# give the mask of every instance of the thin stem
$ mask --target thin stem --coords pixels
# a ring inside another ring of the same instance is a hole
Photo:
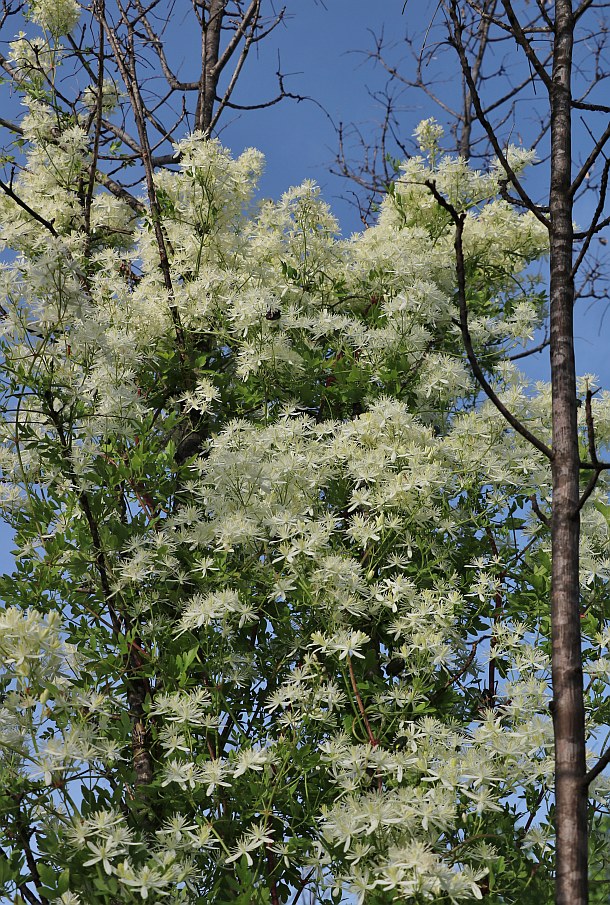
[[[523,425],[502,402],[485,376],[474,350],[468,324],[468,311],[466,293],[466,272],[463,245],[463,233],[466,214],[462,212],[458,212],[454,206],[448,202],[438,190],[434,180],[426,180],[425,183],[437,201],[450,215],[455,225],[455,237],[454,244],[456,260],[457,287],[460,318],[460,325],[464,345],[470,365],[477,380],[489,399],[515,431],[552,461],[553,455],[551,449]]]
[[[378,745],[378,741],[373,733],[368,719],[366,713],[362,699],[360,695],[351,658],[348,654],[347,660],[352,688],[357,701],[358,707],[364,723],[369,741],[372,747],[376,747]]]

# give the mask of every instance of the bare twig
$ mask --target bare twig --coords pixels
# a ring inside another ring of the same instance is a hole
[[[550,341],[547,336],[543,341],[535,346],[522,352],[512,355],[507,357],[509,361],[514,361],[522,359],[538,353],[542,351],[549,346]]]
[[[455,6],[452,2],[448,13],[452,23],[451,42],[458,55],[464,76],[471,92],[472,102],[479,122],[483,127],[494,151],[512,186],[521,200],[540,222],[546,227],[550,226],[549,220],[541,211],[539,207],[528,195],[510,163],[499,141],[496,128],[491,123],[484,109],[478,89],[473,79],[472,70],[468,61],[464,44],[462,38],[462,27]]]
[[[11,186],[0,180],[0,189],[9,197],[21,208],[46,229],[55,237],[57,238],[59,235],[54,226],[52,221],[46,219],[36,211],[23,199],[13,190]]]
[[[608,764],[610,764],[610,748],[608,748],[600,757],[598,761],[593,768],[586,773],[584,779],[585,786],[589,786],[597,776],[601,774]]]
[[[460,316],[459,322],[467,356],[475,377],[489,399],[515,431],[530,443],[550,460],[554,457],[551,449],[514,416],[497,395],[484,374],[473,347],[468,324],[468,310],[466,292],[466,273],[463,246],[463,233],[466,214],[458,211],[439,191],[434,180],[426,180],[425,184],[441,207],[449,213],[455,226],[455,236],[454,245],[456,261],[457,291]]]
[[[351,658],[348,654],[347,660],[351,684],[367,734],[370,743],[372,747],[376,747],[378,742],[371,728],[358,687]]]
[[[548,528],[552,525],[550,520],[547,516],[541,509],[538,502],[537,498],[534,493],[530,498],[532,509],[540,521]]]

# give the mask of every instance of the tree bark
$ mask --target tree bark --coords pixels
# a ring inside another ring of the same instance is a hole
[[[226,0],[211,0],[208,21],[202,28],[201,75],[195,118],[195,129],[206,133],[212,121],[220,70],[218,66],[222,26],[227,4]]]
[[[550,348],[551,352],[553,481],[552,534],[552,588],[551,592],[552,642],[553,715],[555,739],[556,859],[556,905],[586,905],[588,898],[588,846],[584,700],[579,605],[579,451],[577,427],[577,405],[573,326],[574,287],[571,176],[572,151],[571,132],[571,76],[574,24],[571,0],[556,0],[552,84],[550,92],[551,118],[550,251]]]

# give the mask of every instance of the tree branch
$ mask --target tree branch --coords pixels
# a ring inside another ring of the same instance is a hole
[[[537,498],[534,493],[530,498],[532,509],[538,518],[547,528],[551,528],[551,522],[547,515],[542,511],[539,505]]]
[[[489,399],[515,431],[530,443],[550,460],[554,458],[550,448],[531,432],[515,417],[499,398],[487,379],[480,365],[472,344],[468,323],[468,313],[466,293],[466,282],[465,265],[463,249],[463,232],[466,215],[457,211],[453,205],[448,202],[438,190],[436,184],[433,180],[426,180],[425,184],[441,207],[449,213],[455,225],[455,245],[457,286],[460,317],[459,321],[463,340],[468,359],[476,379]]]
[[[543,215],[539,208],[527,194],[506,156],[498,140],[496,132],[483,109],[480,96],[472,77],[472,71],[467,58],[462,38],[462,28],[454,4],[450,4],[449,14],[453,27],[449,40],[456,51],[465,77],[471,93],[472,101],[478,119],[485,131],[492,147],[511,184],[524,204],[547,229],[551,226],[549,219]]]
[[[606,200],[610,167],[610,159],[606,158],[600,182],[598,203],[585,237],[583,244],[573,265],[572,270],[572,277],[576,275],[585,257],[591,242],[596,233],[600,218],[604,208]]]
[[[517,43],[524,51],[528,61],[536,72],[547,89],[547,91],[551,91],[552,83],[551,78],[533,49],[531,44],[523,32],[521,25],[515,13],[510,0],[501,0],[502,4],[511,27],[512,33]]]
[[[609,123],[583,164],[579,172],[573,181],[570,187],[570,196],[573,198],[579,188],[582,184],[591,168],[603,150],[604,146],[610,138],[610,125]]]
[[[598,775],[602,773],[605,768],[610,762],[610,748],[608,748],[600,757],[596,765],[586,773],[583,782],[588,787]]]
[[[519,353],[512,355],[507,357],[509,361],[514,361],[519,360],[525,358],[542,351],[549,346],[550,342],[548,337],[536,346]]]
[[[0,180],[0,189],[35,220],[51,233],[57,239],[59,235],[52,222],[43,217],[39,214],[26,202],[15,193],[11,186]]]

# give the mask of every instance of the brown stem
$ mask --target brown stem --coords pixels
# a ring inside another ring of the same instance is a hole
[[[490,648],[490,654],[488,670],[488,698],[490,707],[494,707],[495,703],[496,667],[496,660],[494,651],[497,644],[496,631],[496,627],[503,610],[503,600],[501,591],[498,589],[494,595],[495,601],[495,607],[492,617]],[[486,527],[486,532],[494,557],[499,559],[499,551],[493,534],[490,528]],[[503,582],[507,573],[503,570],[500,575],[500,578]]]
[[[513,355],[507,357],[509,361],[514,361],[519,360],[537,353],[542,351],[549,346],[549,339],[547,336],[542,342],[535,346],[531,348],[527,349],[522,352]]]
[[[585,774],[584,781],[585,785],[588,787],[591,783],[605,768],[610,762],[610,748],[603,753],[594,767]]]
[[[534,820],[537,813],[538,809],[544,798],[545,792],[544,788],[540,790],[535,803],[529,814],[526,822],[523,827],[523,833],[526,834],[529,830]]]
[[[102,122],[103,89],[104,77],[104,33],[103,26],[100,21],[99,26],[98,69],[96,83],[97,94],[96,98],[94,138],[84,208],[84,230],[89,244],[90,240],[91,213],[96,181],[96,172],[99,153]],[[101,18],[104,14],[104,0],[98,0]]]
[[[20,809],[17,815],[16,823],[19,839],[21,843],[25,857],[26,862],[32,878],[32,881],[37,888],[37,891],[40,901],[39,905],[48,905],[48,899],[38,890],[43,884],[39,873],[36,859],[34,855],[30,841],[33,831],[24,821],[24,815]],[[21,806],[21,797],[18,798],[18,806]]]
[[[151,692],[149,679],[141,677],[142,660],[140,654],[142,647],[140,639],[132,636],[128,641],[128,650],[126,661],[125,689],[132,723],[132,760],[137,786],[151,783],[154,774],[145,719],[144,705],[147,697]],[[86,491],[80,491],[79,501],[88,525],[104,599],[110,616],[114,634],[117,638],[123,634],[123,626],[127,635],[131,635],[131,626],[127,613],[118,614],[114,606],[112,590],[104,551],[98,524],[95,518]],[[49,408],[49,416],[57,431],[67,469],[73,481],[77,484],[77,479],[74,473],[70,456],[70,449],[63,425],[53,409],[51,397]]]
[[[594,422],[592,408],[592,399],[598,390],[593,391],[588,387],[586,392],[585,407],[585,413],[588,438],[588,444],[590,459],[594,466],[599,466],[596,448]]]
[[[212,120],[213,108],[216,98],[216,90],[221,70],[217,68],[219,57],[221,30],[228,0],[211,0],[208,21],[202,23],[201,44],[201,71],[195,118],[195,129],[202,132],[206,132]]]
[[[273,875],[275,868],[275,859],[273,851],[270,845],[266,843],[266,855],[268,871],[268,880],[271,905],[281,905],[278,893],[277,885]]]
[[[551,79],[543,64],[535,52],[532,45],[524,32],[509,0],[501,0],[510,26],[511,32],[519,46],[523,49],[530,65],[537,74],[547,89],[550,90],[552,85]]]
[[[541,509],[538,502],[536,495],[532,495],[530,498],[532,509],[538,518],[546,527],[550,527],[551,522],[545,513]]]
[[[556,0],[551,104],[550,267],[550,317],[553,452],[552,553],[552,584],[551,591],[553,714],[555,746],[556,905],[586,905],[588,898],[588,836],[585,744],[585,721],[579,601],[579,548],[580,526],[579,503],[579,455],[573,321],[574,294],[573,263],[573,196],[571,190],[572,144],[571,135],[571,80],[574,25],[571,0]]]
[[[133,27],[129,25],[129,41],[127,54],[123,53],[115,33],[104,16],[100,16],[100,20],[113,53],[117,66],[130,97],[131,105],[140,143],[142,164],[144,169],[147,192],[151,210],[152,225],[158,249],[160,268],[164,284],[170,298],[170,311],[181,356],[184,356],[185,337],[178,309],[175,303],[166,239],[162,223],[162,214],[156,191],[152,161],[152,156],[146,123],[146,115],[137,77],[133,47]]]
[[[484,129],[488,139],[509,181],[526,207],[533,213],[536,218],[548,228],[549,222],[539,208],[528,195],[513,169],[499,140],[497,134],[484,109],[478,89],[473,79],[472,69],[468,60],[462,34],[463,28],[460,19],[457,2],[450,0],[448,12],[452,27],[449,40],[455,49],[459,59],[464,77],[468,86],[478,121]]]
[[[357,704],[364,723],[369,741],[372,747],[376,747],[378,745],[378,741],[373,733],[369,722],[366,713],[362,699],[360,695],[356,679],[351,658],[348,654],[347,659],[352,689],[356,698]]]
[[[136,781],[136,786],[149,784],[153,779],[154,773],[145,718],[144,704],[151,690],[149,681],[139,675],[142,665],[140,654],[142,647],[140,639],[133,637],[128,641],[127,667],[125,680],[127,700],[132,723],[132,760]],[[111,588],[102,544],[97,523],[92,513],[87,495],[83,492],[79,498],[91,533],[96,562],[105,599],[110,614],[115,635],[122,634],[120,618],[113,605]],[[122,617],[126,633],[129,634],[131,628],[127,615],[123,612]]]
[[[291,905],[297,905],[298,902],[309,881],[311,880],[315,872],[315,867],[303,877],[292,900]]]
[[[475,377],[489,399],[512,427],[523,437],[548,458],[552,459],[553,454],[550,448],[540,440],[513,415],[500,399],[489,383],[482,369],[474,350],[468,324],[468,311],[466,291],[466,270],[463,246],[463,236],[466,214],[458,211],[439,191],[434,180],[426,180],[424,184],[428,187],[436,201],[450,214],[455,226],[455,236],[454,243],[456,266],[457,290],[460,318],[459,322],[465,349],[470,364]]]
[[[456,673],[451,674],[448,679],[432,697],[429,702],[433,703],[440,697],[443,692],[462,677],[466,673],[473,661],[479,644],[488,637],[484,636],[473,642],[471,650],[462,668]]]
[[[35,211],[28,203],[15,193],[11,186],[0,180],[0,189],[28,214],[50,232],[53,236],[57,238],[58,234],[52,222],[47,220]]]

